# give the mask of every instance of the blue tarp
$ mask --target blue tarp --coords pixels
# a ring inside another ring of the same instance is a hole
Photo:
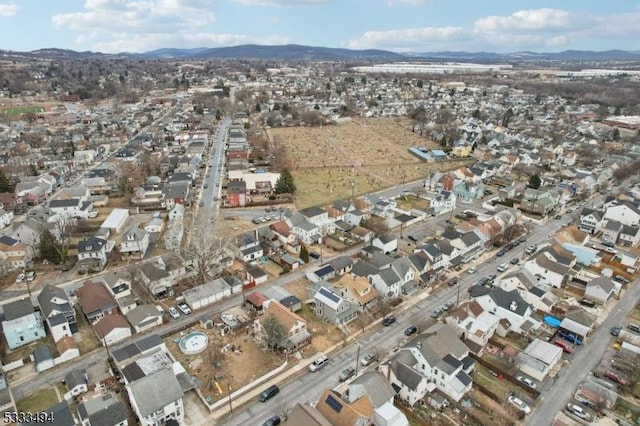
[[[545,316],[544,318],[544,322],[552,327],[557,328],[560,326],[561,320],[551,316]]]

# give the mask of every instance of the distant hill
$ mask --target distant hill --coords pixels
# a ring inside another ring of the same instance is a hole
[[[451,51],[399,53],[389,51],[372,49],[366,50],[357,50],[288,44],[276,46],[250,45],[211,48],[205,47],[184,49],[176,48],[164,48],[142,53],[130,53],[106,54],[98,52],[79,52],[71,50],[53,48],[36,50],[31,52],[16,52],[4,50],[0,51],[5,57],[51,59],[76,59],[123,58],[184,60],[195,59],[239,59],[284,60],[333,61],[414,61],[418,60],[484,62],[524,62],[547,61],[572,62],[640,61],[640,51],[609,50],[605,51],[588,51],[570,50],[554,53],[524,51],[508,53]]]
[[[143,53],[144,57],[165,59],[184,59],[188,58],[199,59],[253,59],[276,60],[397,60],[407,59],[404,55],[384,50],[354,50],[338,48],[317,47],[292,44],[288,45],[271,46],[253,45],[244,45],[228,47],[187,49],[161,49]]]

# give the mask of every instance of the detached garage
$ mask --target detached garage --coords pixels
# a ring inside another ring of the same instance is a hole
[[[223,279],[217,279],[213,281],[184,291],[183,294],[185,301],[192,309],[196,310],[214,303],[224,298],[231,295],[231,288]]]
[[[539,339],[535,339],[528,345],[526,349],[517,355],[518,366],[521,372],[539,381],[543,381],[548,374],[558,363],[561,359],[562,355],[562,348],[550,343],[543,341]]]
[[[109,229],[113,233],[120,233],[124,227],[128,219],[129,215],[129,209],[114,208],[102,224],[101,228]]]

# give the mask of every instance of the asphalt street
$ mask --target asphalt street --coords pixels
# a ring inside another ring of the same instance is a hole
[[[281,386],[279,395],[264,403],[258,401],[238,411],[221,423],[227,425],[259,424],[284,407],[292,408],[298,402],[315,402],[327,387],[335,387],[339,384],[338,377],[341,371],[350,366],[355,367],[358,345],[360,345],[360,356],[374,349],[380,353],[389,353],[392,348],[407,341],[403,331],[420,317],[428,316],[431,312],[445,303],[457,300],[459,294],[461,302],[467,298],[467,290],[482,277],[496,272],[496,266],[502,262],[508,262],[515,257],[521,257],[524,249],[521,245],[496,260],[477,264],[478,272],[472,275],[462,273],[457,287],[445,287],[423,299],[396,316],[398,321],[390,327],[381,326],[372,333],[367,335],[334,354],[329,355],[330,363],[317,373],[308,372]],[[561,227],[562,221],[551,220],[546,223],[535,227],[528,236],[526,244],[538,244],[545,240],[549,234]],[[409,299],[406,303],[412,303]]]

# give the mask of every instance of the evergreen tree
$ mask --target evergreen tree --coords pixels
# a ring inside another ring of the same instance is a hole
[[[299,254],[300,259],[306,263],[309,263],[309,253],[306,247],[306,246],[303,245],[300,251],[300,256]]]
[[[63,248],[61,244],[57,241],[55,237],[51,231],[47,229],[43,229],[40,233],[39,251],[42,258],[48,260],[49,262],[57,264],[64,260],[63,252]]]
[[[540,186],[542,182],[540,176],[536,174],[535,174],[531,176],[530,175],[528,186],[533,189],[538,189]]]
[[[0,192],[13,192],[13,185],[12,185],[10,180],[5,173],[4,170],[0,169]]]
[[[287,168],[284,168],[279,178],[276,183],[275,190],[276,194],[288,193],[292,194],[296,192],[296,187],[292,176],[290,172]]]

